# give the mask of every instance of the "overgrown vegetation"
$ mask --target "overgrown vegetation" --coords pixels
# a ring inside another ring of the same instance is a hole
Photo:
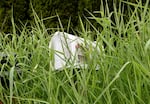
[[[128,8],[127,4],[126,3],[122,3],[122,0],[79,0],[71,0],[73,1],[65,0],[64,1],[58,0],[1,0],[0,3],[0,31],[3,32],[8,33],[12,32],[11,19],[12,13],[13,15],[14,17],[15,25],[16,23],[19,28],[23,22],[24,25],[27,21],[29,26],[34,20],[31,7],[31,3],[32,4],[35,11],[38,15],[41,18],[45,20],[43,24],[47,27],[45,28],[55,28],[59,27],[59,23],[57,17],[58,14],[62,22],[64,29],[67,30],[68,19],[69,20],[70,18],[70,32],[74,31],[78,29],[80,23],[78,17],[79,16],[81,16],[82,19],[85,15],[87,17],[90,15],[84,10],[86,9],[91,12],[93,13],[93,11],[99,11],[101,7],[102,9],[104,6],[105,10],[103,11],[108,11],[108,7],[109,8],[109,12],[113,12],[114,10],[113,5],[116,5],[117,8],[117,10],[121,3],[121,7],[125,7]],[[144,5],[146,1],[147,0],[126,0],[133,3],[138,4],[138,2],[140,2]],[[128,19],[128,10],[126,9],[124,9],[122,13],[125,15],[124,19]],[[93,14],[100,17],[101,15],[97,13],[95,13]],[[91,21],[94,26],[96,26],[94,23],[94,22]],[[133,8],[129,8],[132,10],[134,7],[133,5]],[[113,17],[112,15],[112,20],[114,21]],[[12,12],[11,9],[13,9],[13,13]],[[122,9],[124,8],[119,8]],[[84,19],[83,20],[85,23]]]
[[[3,78],[9,80],[9,88],[4,88],[4,86],[0,85],[0,100],[4,102],[4,104],[35,104],[33,103],[42,104],[66,104],[70,103],[79,104],[122,104],[122,103],[126,104],[146,104],[150,103],[150,82],[150,35],[150,9],[148,6],[150,0],[147,0],[146,4],[144,5],[140,2],[136,4],[128,2],[122,2],[128,5],[128,10],[129,20],[125,22],[122,8],[122,5],[120,5],[118,10],[114,4],[114,12],[109,12],[107,7],[105,8],[101,7],[100,11],[96,11],[102,16],[98,17],[87,11],[90,17],[84,17],[84,23],[83,19],[79,18],[80,24],[78,31],[73,33],[82,37],[92,39],[92,36],[96,36],[95,40],[100,44],[105,44],[105,48],[103,52],[100,53],[96,51],[87,51],[87,56],[91,54],[93,55],[93,59],[86,60],[88,64],[87,68],[80,69],[74,69],[73,66],[68,69],[67,68],[62,71],[52,71],[53,68],[52,63],[52,51],[48,48],[48,44],[50,40],[51,36],[47,31],[48,29],[44,27],[43,19],[38,17],[33,9],[34,22],[31,26],[27,26],[22,24],[22,27],[18,28],[20,32],[19,35],[16,33],[16,29],[15,24],[12,17],[13,31],[11,34],[0,33],[0,50],[2,54],[7,54],[6,63],[0,65],[1,69],[0,74],[1,75],[7,71],[9,73]],[[63,28],[58,28],[56,29],[52,29],[51,33],[53,33],[57,30],[63,31]],[[21,74],[17,75],[16,71],[17,69],[21,70]],[[95,70],[97,65],[100,66],[99,70]],[[70,27],[69,21],[67,31],[69,31]],[[96,26],[91,23],[94,19]],[[114,21],[112,21],[111,16],[114,15]],[[59,21],[60,27],[62,27],[61,21]],[[135,7],[131,10],[130,6]],[[0,56],[0,60],[2,60],[2,56]],[[97,47],[102,47],[98,45]]]

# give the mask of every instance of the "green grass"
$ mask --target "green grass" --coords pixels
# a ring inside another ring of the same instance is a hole
[[[8,70],[9,74],[10,88],[5,90],[0,84],[0,100],[4,102],[4,104],[69,104],[138,104],[150,104],[150,35],[150,10],[148,7],[149,1],[143,6],[139,1],[139,4],[134,4],[127,2],[123,2],[135,7],[134,11],[128,8],[129,15],[129,19],[126,24],[123,20],[124,18],[121,9],[117,9],[114,4],[114,12],[110,13],[107,6],[101,9],[100,13],[102,14],[102,17],[96,17],[91,13],[87,11],[92,17],[85,17],[86,25],[84,24],[82,19],[79,17],[81,26],[79,27],[78,34],[86,39],[90,39],[92,35],[96,35],[97,37],[96,41],[99,43],[97,47],[101,47],[102,42],[106,44],[106,48],[100,53],[95,50],[86,52],[87,56],[92,55],[92,59],[87,59],[88,67],[80,70],[74,69],[73,66],[67,70],[67,68],[62,71],[52,71],[53,69],[52,63],[53,63],[52,56],[53,52],[48,48],[48,46],[51,36],[47,31],[44,25],[42,20],[45,20],[39,18],[33,10],[35,23],[30,26],[22,25],[22,27],[19,27],[20,35],[16,34],[16,28],[12,18],[13,29],[13,33],[9,34],[0,33],[0,51],[4,53],[8,54],[9,61],[12,65],[10,66],[6,64],[1,65],[1,70],[0,74],[3,74],[4,70]],[[19,80],[16,74],[16,69],[15,64],[16,60],[19,61],[17,65],[22,72]],[[113,14],[115,16],[115,20],[113,23],[110,18]],[[97,26],[95,26],[91,23],[91,19],[96,21]],[[56,29],[52,29],[52,33],[57,30],[63,30],[61,27]],[[100,68],[97,72],[95,69],[98,64]],[[67,30],[69,31],[69,27],[70,21],[69,21]],[[114,42],[117,42],[115,47]],[[17,54],[15,57],[13,53]],[[103,29],[100,29],[102,25]],[[10,36],[12,40],[10,42]],[[14,98],[16,102],[14,103]],[[60,23],[62,27],[61,21]]]

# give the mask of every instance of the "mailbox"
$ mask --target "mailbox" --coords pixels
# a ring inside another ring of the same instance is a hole
[[[57,31],[59,32],[55,32],[52,37],[50,41],[49,46],[50,50],[53,51],[54,67],[55,70],[61,70],[65,67],[69,67],[73,65],[73,67],[78,68],[83,67],[81,66],[86,66],[86,56],[84,52],[90,47],[92,47],[94,50],[95,48],[99,51],[100,50],[97,46],[96,48],[96,43],[95,41],[93,42],[89,40],[86,40],[80,37],[70,34],[69,34],[65,32],[61,32]]]

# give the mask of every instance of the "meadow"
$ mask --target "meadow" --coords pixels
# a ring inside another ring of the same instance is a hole
[[[0,100],[5,104],[150,104],[150,34],[150,15],[149,0],[147,0],[146,4],[144,5],[140,2],[137,4],[127,2],[123,2],[127,4],[134,7],[134,9],[129,8],[125,8],[124,9],[128,9],[129,17],[128,21],[124,22],[123,8],[121,5],[117,9],[114,4],[114,11],[110,13],[108,7],[104,8],[101,5],[101,10],[95,12],[100,14],[102,17],[95,17],[93,13],[87,11],[90,15],[90,17],[85,17],[86,23],[79,17],[80,23],[79,30],[76,32],[74,34],[87,39],[93,40],[92,36],[96,36],[96,41],[101,45],[105,45],[104,50],[100,52],[96,51],[92,51],[92,49],[88,49],[86,53],[87,57],[92,54],[92,59],[87,59],[88,64],[86,68],[76,69],[72,66],[61,71],[53,71],[53,51],[48,48],[49,42],[52,36],[51,34],[57,31],[64,31],[59,16],[57,16],[60,23],[60,28],[45,28],[43,21],[47,19],[42,19],[38,17],[33,9],[34,23],[30,26],[22,23],[22,27],[17,27],[14,22],[12,17],[12,22],[13,32],[9,34],[0,33],[0,52],[3,54],[7,54],[6,63],[0,65],[1,70],[0,75],[2,75],[6,72],[9,72],[4,76],[4,80],[9,80],[9,87],[7,86],[5,87],[0,84]],[[95,20],[97,27],[90,22],[91,20]],[[68,21],[68,28],[66,32],[68,32],[70,28],[70,21]],[[99,66],[99,70],[95,70],[96,66]],[[111,18],[113,14],[114,18],[113,22]],[[3,59],[1,54],[0,59],[1,60]],[[19,75],[17,70],[20,70]],[[19,30],[19,35],[18,33],[16,30]],[[98,26],[102,27],[101,30]],[[48,32],[49,29],[52,32]]]

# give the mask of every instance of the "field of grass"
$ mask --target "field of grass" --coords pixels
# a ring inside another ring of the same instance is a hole
[[[0,100],[6,104],[75,104],[150,104],[150,35],[150,9],[148,6],[149,3],[148,0],[146,4],[142,6],[142,3],[137,4],[133,4],[126,2],[129,6],[134,6],[134,9],[128,8],[129,15],[129,19],[126,24],[124,21],[124,16],[121,10],[121,5],[119,9],[117,9],[114,4],[114,12],[109,13],[108,8],[101,8],[101,17],[95,17],[94,14],[90,13],[91,17],[85,17],[87,24],[83,24],[81,17],[80,20],[80,30],[75,33],[86,39],[90,39],[93,34],[97,36],[96,42],[101,44],[103,43],[106,45],[104,50],[100,53],[96,51],[91,51],[89,50],[86,52],[87,56],[92,55],[92,60],[90,57],[87,61],[88,65],[87,68],[77,69],[72,68],[74,67],[67,68],[62,71],[53,71],[53,53],[48,47],[49,42],[51,38],[51,34],[46,31],[50,30],[45,28],[43,22],[44,19],[40,19],[33,10],[35,23],[30,26],[22,25],[22,27],[16,27],[14,23],[12,18],[13,29],[13,33],[8,34],[0,33],[0,51],[1,53],[0,60],[2,60],[2,54],[7,54],[7,60],[10,63],[0,64],[1,72],[0,70],[0,75],[2,75],[7,71],[9,75],[5,75],[5,79],[9,79],[9,88],[4,88],[0,83]],[[101,31],[98,26],[96,27],[89,21],[92,19],[94,19],[98,25],[102,26],[103,28]],[[55,29],[50,29],[51,33],[57,30],[63,31],[62,27]],[[111,21],[112,13],[115,17],[115,21]],[[19,36],[16,32],[17,28],[20,31]],[[21,72],[18,76],[16,70],[20,70]],[[95,70],[97,65],[100,66],[99,70]],[[69,29],[69,22],[68,24],[68,31]]]

